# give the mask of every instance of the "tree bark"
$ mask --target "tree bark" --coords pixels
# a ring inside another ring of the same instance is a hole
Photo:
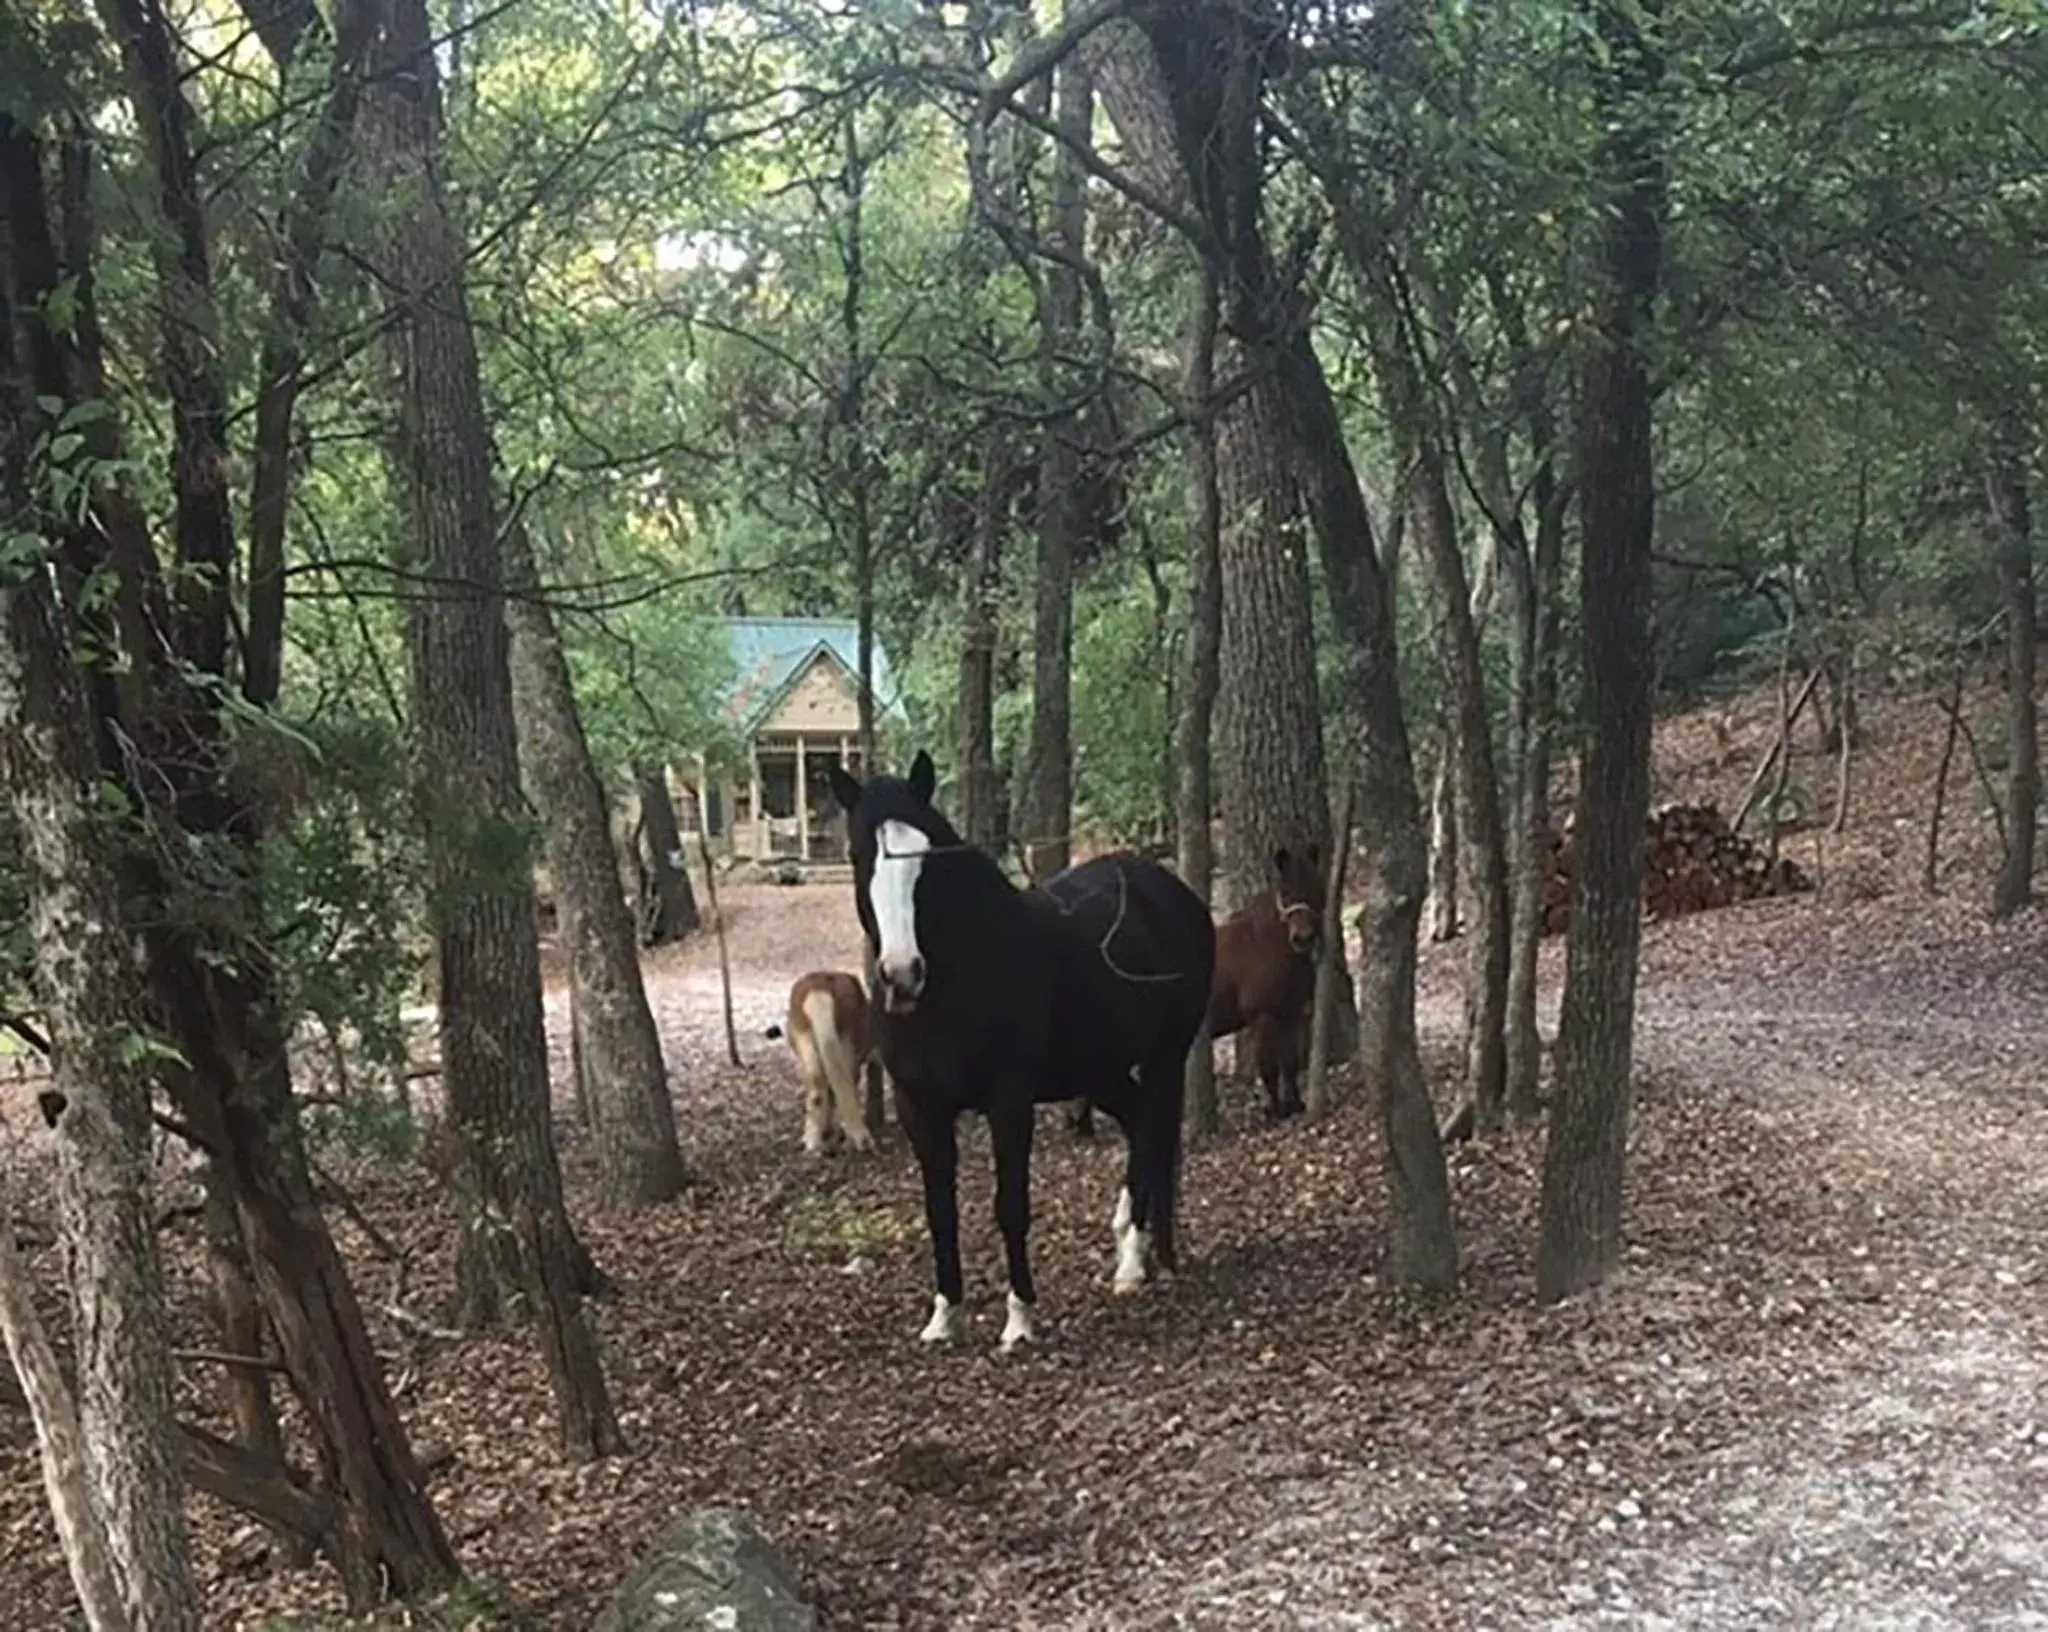
[[[1221,522],[1216,414],[1213,405],[1220,296],[1215,269],[1199,267],[1197,297],[1190,331],[1184,381],[1184,398],[1191,425],[1188,472],[1189,518],[1187,675],[1177,727],[1177,759],[1180,767],[1177,794],[1178,864],[1182,878],[1206,903],[1211,899],[1214,868],[1212,750],[1213,716],[1220,683],[1222,604],[1220,548]],[[1188,1058],[1186,1080],[1188,1115],[1198,1135],[1213,1135],[1221,1125],[1212,1041],[1206,1018]]]
[[[1557,1300],[1602,1281],[1618,1261],[1640,933],[1644,830],[1648,812],[1653,673],[1651,563],[1655,506],[1652,387],[1644,354],[1661,274],[1665,174],[1662,129],[1653,103],[1663,78],[1661,0],[1599,0],[1588,9],[1608,59],[1594,90],[1606,130],[1604,169],[1617,194],[1601,246],[1605,286],[1598,295],[1581,393],[1580,452],[1584,713],[1590,732],[1580,776],[1577,870],[1557,1052],[1558,1089],[1545,1152],[1536,1276],[1539,1298]]]
[[[442,183],[439,91],[424,0],[396,0],[382,103],[388,120],[385,189],[404,204],[394,222],[384,278],[397,308],[386,336],[398,407],[394,450],[412,566],[436,588],[409,601],[409,636],[418,696],[420,783],[432,854],[443,1085],[456,1148],[458,1306],[464,1324],[482,1328],[518,1314],[538,1321],[566,1452],[584,1458],[611,1454],[621,1443],[594,1340],[575,1293],[575,1256],[554,1144],[531,866],[521,792],[496,500],[479,366],[466,296],[466,248]]]
[[[210,1159],[203,1176],[205,1233],[216,1320],[224,1353],[264,1356],[269,1348],[270,1331],[249,1265],[236,1210],[232,1176]],[[253,1457],[280,1467],[285,1465],[284,1440],[267,1371],[252,1366],[223,1367],[222,1383],[236,1443]],[[310,1561],[304,1537],[287,1526],[275,1532],[294,1568]]]
[[[682,840],[665,767],[650,763],[635,769],[635,785],[639,816],[632,843],[639,909],[639,936],[642,946],[664,946],[682,940],[701,926],[701,917],[683,854]]]
[[[1515,700],[1515,793],[1513,801],[1513,846],[1510,874],[1512,928],[1505,1033],[1507,1102],[1512,1115],[1527,1118],[1538,1114],[1543,1046],[1538,1021],[1540,945],[1543,937],[1544,897],[1551,848],[1550,784],[1557,687],[1558,606],[1567,496],[1554,478],[1547,453],[1540,459],[1533,486],[1537,513],[1535,549],[1503,551],[1509,565],[1515,623],[1512,654]]]
[[[1426,931],[1431,941],[1441,943],[1456,939],[1460,931],[1460,858],[1458,808],[1454,762],[1456,754],[1456,727],[1447,704],[1438,710],[1436,755],[1431,777],[1428,850],[1428,887]]]
[[[561,643],[550,608],[539,597],[539,580],[526,527],[517,519],[503,532],[512,683],[520,758],[544,827],[562,945],[566,950],[602,1195],[612,1208],[638,1209],[670,1200],[683,1189],[685,1176],[661,1043],[642,980],[633,915],[622,892],[603,786],[592,761]]]
[[[1443,617],[1458,803],[1457,816],[1472,914],[1468,928],[1465,985],[1467,1088],[1474,1106],[1476,1131],[1484,1136],[1502,1125],[1505,1105],[1505,1020],[1510,951],[1510,922],[1504,829],[1479,631],[1456,527],[1441,446],[1426,428],[1419,441],[1415,512],[1409,525],[1432,572]]]
[[[960,833],[966,842],[995,854],[1001,839],[1001,780],[995,757],[994,728],[995,681],[1003,535],[1009,520],[1009,471],[1004,432],[992,429],[983,439],[982,473],[967,571],[962,587],[962,631],[956,725],[959,774]]]
[[[2037,658],[2036,585],[2026,464],[2019,450],[2025,443],[2016,438],[2012,447],[2001,447],[1988,477],[1998,554],[1997,574],[2006,632],[2006,672],[2008,731],[2007,778],[2008,846],[1993,892],[1992,913],[1998,917],[2010,915],[2033,899],[2032,885],[2041,790],[2038,718],[2036,696]]]
[[[65,1103],[55,1125],[57,1207],[66,1248],[76,1350],[77,1400],[43,1397],[36,1415],[49,1489],[76,1585],[96,1627],[151,1632],[200,1626],[180,1485],[170,1448],[169,1336],[146,1164],[151,1089],[156,1073],[145,1028],[146,1005],[114,870],[120,853],[98,795],[93,733],[44,573],[31,567],[0,582],[0,754],[27,875],[37,995],[48,1030],[52,1086]],[[34,519],[27,465],[34,404],[10,389],[1,413],[7,511],[22,524]],[[25,1351],[15,1319],[7,1320],[9,1346],[32,1386],[43,1374],[32,1336]],[[68,1508],[81,1493],[90,1517],[65,1523]],[[0,1208],[0,1231],[12,1230]]]
[[[1082,266],[1087,251],[1085,173],[1077,150],[1089,146],[1095,88],[1086,57],[1076,52],[1057,70],[1055,118],[1062,140],[1055,150],[1046,238],[1049,261],[1042,278],[1039,348],[1039,386],[1047,402],[1058,406],[1045,423],[1039,475],[1039,515],[1034,628],[1033,709],[1021,807],[1027,869],[1034,880],[1042,881],[1067,868],[1071,860],[1074,781],[1071,714],[1074,566],[1090,511],[1083,491],[1084,425],[1071,359],[1079,353],[1082,318]]]
[[[129,1624],[125,1595],[116,1576],[106,1531],[94,1507],[86,1442],[75,1402],[33,1299],[31,1283],[15,1244],[11,1209],[0,1195],[0,1337],[19,1376],[36,1435],[47,1500],[62,1550],[90,1632],[125,1632]],[[198,1627],[196,1613],[185,1625]]]

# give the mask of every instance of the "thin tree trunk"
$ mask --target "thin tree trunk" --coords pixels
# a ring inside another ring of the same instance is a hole
[[[439,93],[424,0],[396,0],[384,105],[389,120],[386,191],[406,204],[396,217],[385,278],[398,304],[387,342],[397,389],[396,464],[414,568],[442,588],[410,601],[410,635],[418,698],[420,779],[433,858],[443,1086],[455,1139],[459,1229],[456,1274],[459,1318],[475,1329],[516,1316],[538,1320],[565,1451],[581,1459],[612,1454],[621,1444],[594,1338],[574,1291],[578,1251],[565,1213],[554,1141],[534,902],[519,767],[496,502],[480,373],[465,292],[466,247],[442,188]]]
[[[1551,844],[1549,789],[1557,688],[1558,602],[1567,498],[1554,479],[1547,456],[1539,465],[1534,485],[1538,533],[1529,569],[1517,579],[1515,661],[1517,729],[1514,822],[1515,843],[1511,873],[1512,926],[1506,1023],[1506,1092],[1510,1114],[1526,1119],[1538,1114],[1543,1044],[1538,1021],[1540,950],[1544,927],[1544,898]],[[1526,552],[1508,552],[1510,563],[1523,563]]]
[[[1474,1107],[1477,1133],[1489,1134],[1502,1124],[1505,1107],[1505,1020],[1510,948],[1510,925],[1504,820],[1491,737],[1491,719],[1479,634],[1440,448],[1427,428],[1419,438],[1418,503],[1411,524],[1433,576],[1445,624],[1446,667],[1458,798],[1457,821],[1471,905],[1465,980],[1466,1086]]]
[[[633,840],[633,863],[639,900],[640,942],[644,946],[668,945],[685,938],[700,927],[701,918],[683,856],[682,839],[664,765],[647,763],[634,770],[639,817]]]
[[[1083,289],[1080,269],[1087,251],[1085,175],[1078,150],[1088,146],[1095,87],[1085,56],[1076,53],[1057,70],[1055,119],[1063,140],[1054,152],[1047,241],[1051,261],[1044,272],[1040,317],[1039,384],[1046,401],[1064,405],[1045,422],[1040,464],[1032,716],[1022,800],[1026,862],[1031,878],[1042,881],[1067,868],[1072,855],[1073,775],[1071,685],[1075,562],[1089,511],[1083,491],[1083,416],[1075,400],[1077,383],[1068,362],[1080,349]]]
[[[1178,792],[1178,864],[1182,878],[1207,902],[1211,899],[1214,867],[1212,832],[1212,725],[1218,689],[1222,612],[1217,427],[1213,405],[1219,302],[1218,280],[1212,268],[1200,266],[1195,311],[1191,324],[1184,378],[1184,398],[1191,421],[1188,474],[1189,512],[1189,616],[1186,681],[1177,728]],[[1221,1125],[1212,1040],[1206,1018],[1188,1057],[1186,1087],[1189,1118],[1197,1135],[1212,1136]]]
[[[1395,623],[1363,501],[1326,380],[1305,333],[1295,335],[1281,363],[1296,403],[1303,467],[1314,478],[1309,493],[1342,651],[1346,693],[1353,701],[1353,740],[1363,838],[1372,862],[1363,921],[1363,966],[1359,1005],[1359,1069],[1379,1108],[1389,1208],[1388,1276],[1395,1284],[1445,1290],[1457,1280],[1458,1260],[1444,1153],[1420,1059],[1415,1015],[1418,929],[1427,866],[1411,754],[1400,694]]]
[[[1437,717],[1435,764],[1432,772],[1429,817],[1429,887],[1426,929],[1431,941],[1439,943],[1456,939],[1460,932],[1460,845],[1455,771],[1456,727],[1446,700]]]
[[[1959,637],[1957,647],[1950,697],[1944,707],[1946,725],[1932,797],[1923,864],[1923,892],[1931,896],[1938,893],[1938,871],[1940,838],[1945,811],[1948,783],[1959,733],[1966,668],[1965,650]]]
[[[363,69],[383,23],[384,0],[343,0],[333,8],[334,47],[328,98],[302,152],[297,187],[282,220],[270,316],[259,363],[249,516],[248,610],[243,665],[244,697],[258,708],[274,707],[281,687],[285,604],[286,532],[295,456],[293,426],[304,371],[305,349],[317,305],[319,269],[331,200],[350,159],[365,80]],[[318,15],[311,0],[290,7],[271,0],[244,0],[244,12],[284,73],[308,20]],[[294,13],[289,33],[280,38],[265,25]]]
[[[856,104],[844,113],[844,165],[842,179],[847,205],[846,224],[839,243],[843,275],[841,314],[845,369],[837,415],[853,557],[857,628],[858,731],[863,778],[878,771],[874,661],[876,595],[871,481],[873,477],[865,432],[866,379],[870,363],[864,346],[865,250],[863,218],[866,161],[860,147]],[[883,1070],[878,1049],[869,1058],[864,1073],[864,1117],[871,1136],[879,1138],[884,1108]],[[723,923],[713,895],[712,908],[720,939],[721,970],[726,992],[728,1047],[733,1065],[740,1064],[731,1012],[730,981]],[[864,945],[863,980],[869,992],[875,985],[875,953]],[[707,859],[707,893],[714,892]]]
[[[203,1175],[207,1256],[223,1352],[254,1357],[266,1354],[270,1330],[251,1273],[235,1207],[232,1177],[210,1160]],[[252,1366],[224,1367],[223,1386],[236,1443],[257,1458],[281,1467],[285,1464],[285,1446],[267,1371]],[[290,1526],[276,1526],[273,1531],[291,1567],[302,1567],[311,1560],[304,1536]]]
[[[668,1201],[683,1190],[685,1175],[661,1044],[642,979],[633,915],[622,892],[603,786],[592,761],[563,650],[550,609],[539,597],[539,580],[526,527],[517,519],[503,531],[513,699],[520,756],[546,836],[546,853],[569,975],[587,1111],[593,1128],[602,1196],[610,1207],[636,1209]]]
[[[1329,867],[1309,1031],[1309,1041],[1304,1090],[1305,1111],[1313,1118],[1326,1114],[1332,1102],[1329,1085],[1331,1058],[1330,1036],[1337,976],[1347,963],[1343,903],[1355,827],[1354,818],[1357,777],[1347,775],[1343,780],[1338,817],[1333,826],[1334,844]]]
[[[2032,884],[2041,790],[2038,718],[2036,697],[2037,655],[2036,595],[2030,508],[2025,463],[2018,453],[2002,450],[1990,473],[1989,487],[1998,547],[1998,580],[2006,630],[2006,674],[2008,729],[2007,782],[2008,846],[1993,892],[1992,915],[2007,916],[2034,899]]]
[[[965,841],[995,854],[999,841],[1000,775],[995,761],[994,703],[1003,535],[1009,519],[1009,468],[1003,431],[993,430],[983,438],[981,481],[967,570],[962,586],[962,632],[957,709],[957,761],[960,771],[960,832]]]
[[[1655,502],[1652,390],[1644,354],[1660,279],[1665,179],[1663,137],[1654,100],[1663,78],[1661,0],[1594,0],[1591,17],[1610,63],[1596,83],[1596,100],[1608,129],[1605,169],[1619,196],[1604,229],[1605,288],[1596,307],[1594,338],[1585,370],[1580,444],[1585,715],[1590,733],[1580,779],[1577,877],[1567,948],[1568,969],[1557,1048],[1558,1088],[1545,1153],[1536,1275],[1539,1298],[1555,1300],[1602,1281],[1618,1261],[1640,934],[1644,835],[1648,815],[1653,665],[1650,568]]]
[[[1831,834],[1839,835],[1846,831],[1850,807],[1852,756],[1857,733],[1855,691],[1855,651],[1853,637],[1844,647],[1837,713],[1837,770],[1834,808],[1829,830]]]
[[[730,962],[723,914],[718,902],[714,863],[704,825],[701,821],[699,827],[701,856],[706,878],[706,896],[718,948],[723,1018],[729,1063],[736,1068],[741,1065],[734,1011]],[[870,961],[868,977],[872,990],[872,961]],[[871,1117],[869,1125],[871,1134],[877,1126]]]
[[[1777,689],[1779,712],[1776,751],[1777,772],[1770,796],[1767,814],[1767,863],[1774,876],[1779,855],[1781,821],[1789,787],[1793,744],[1792,697],[1789,678],[1794,639],[1794,626],[1789,616],[1784,630]]]

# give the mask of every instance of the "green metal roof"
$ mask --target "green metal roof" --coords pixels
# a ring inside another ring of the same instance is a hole
[[[730,719],[745,734],[751,735],[779,703],[821,650],[831,655],[852,682],[858,675],[858,624],[850,620],[790,617],[725,617],[736,678],[726,690],[726,705]],[[873,684],[878,714],[901,713],[886,656],[878,640],[873,648]]]

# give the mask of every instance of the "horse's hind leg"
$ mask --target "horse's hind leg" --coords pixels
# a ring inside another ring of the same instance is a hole
[[[914,1105],[909,1095],[899,1092],[897,1103],[905,1131],[917,1159],[924,1188],[927,1225],[932,1248],[936,1289],[931,1318],[920,1334],[923,1342],[944,1342],[956,1339],[962,1332],[964,1291],[959,1252],[956,1184],[957,1154],[955,1119],[951,1114],[931,1114]]]
[[[1177,1212],[1185,1088],[1185,1055],[1175,1054],[1156,1063],[1143,1072],[1140,1122],[1145,1131],[1146,1197],[1146,1225],[1151,1248],[1159,1267],[1170,1273],[1178,1273]]]
[[[1006,1320],[1000,1343],[1006,1351],[1035,1337],[1035,1287],[1029,1263],[1027,1242],[1030,1219],[1029,1171],[1035,1119],[1032,1101],[1021,1096],[1017,1101],[991,1111],[989,1119],[996,1174],[995,1212],[1005,1248],[1009,1283]]]
[[[1285,1114],[1283,1087],[1285,1056],[1282,1022],[1270,1015],[1260,1015],[1251,1028],[1257,1075],[1264,1091],[1266,1117],[1269,1122],[1278,1122]]]
[[[1111,1224],[1116,1257],[1111,1287],[1115,1293],[1128,1295],[1140,1291],[1149,1277],[1144,1230],[1148,1212],[1147,1171],[1143,1156],[1144,1127],[1135,1119],[1125,1130],[1128,1143],[1125,1180],[1120,1192]]]

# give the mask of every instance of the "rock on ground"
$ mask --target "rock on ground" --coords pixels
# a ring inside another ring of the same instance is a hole
[[[678,1519],[663,1530],[621,1586],[598,1623],[598,1632],[805,1632],[815,1632],[818,1621],[787,1564],[748,1517],[732,1509],[706,1509]]]

